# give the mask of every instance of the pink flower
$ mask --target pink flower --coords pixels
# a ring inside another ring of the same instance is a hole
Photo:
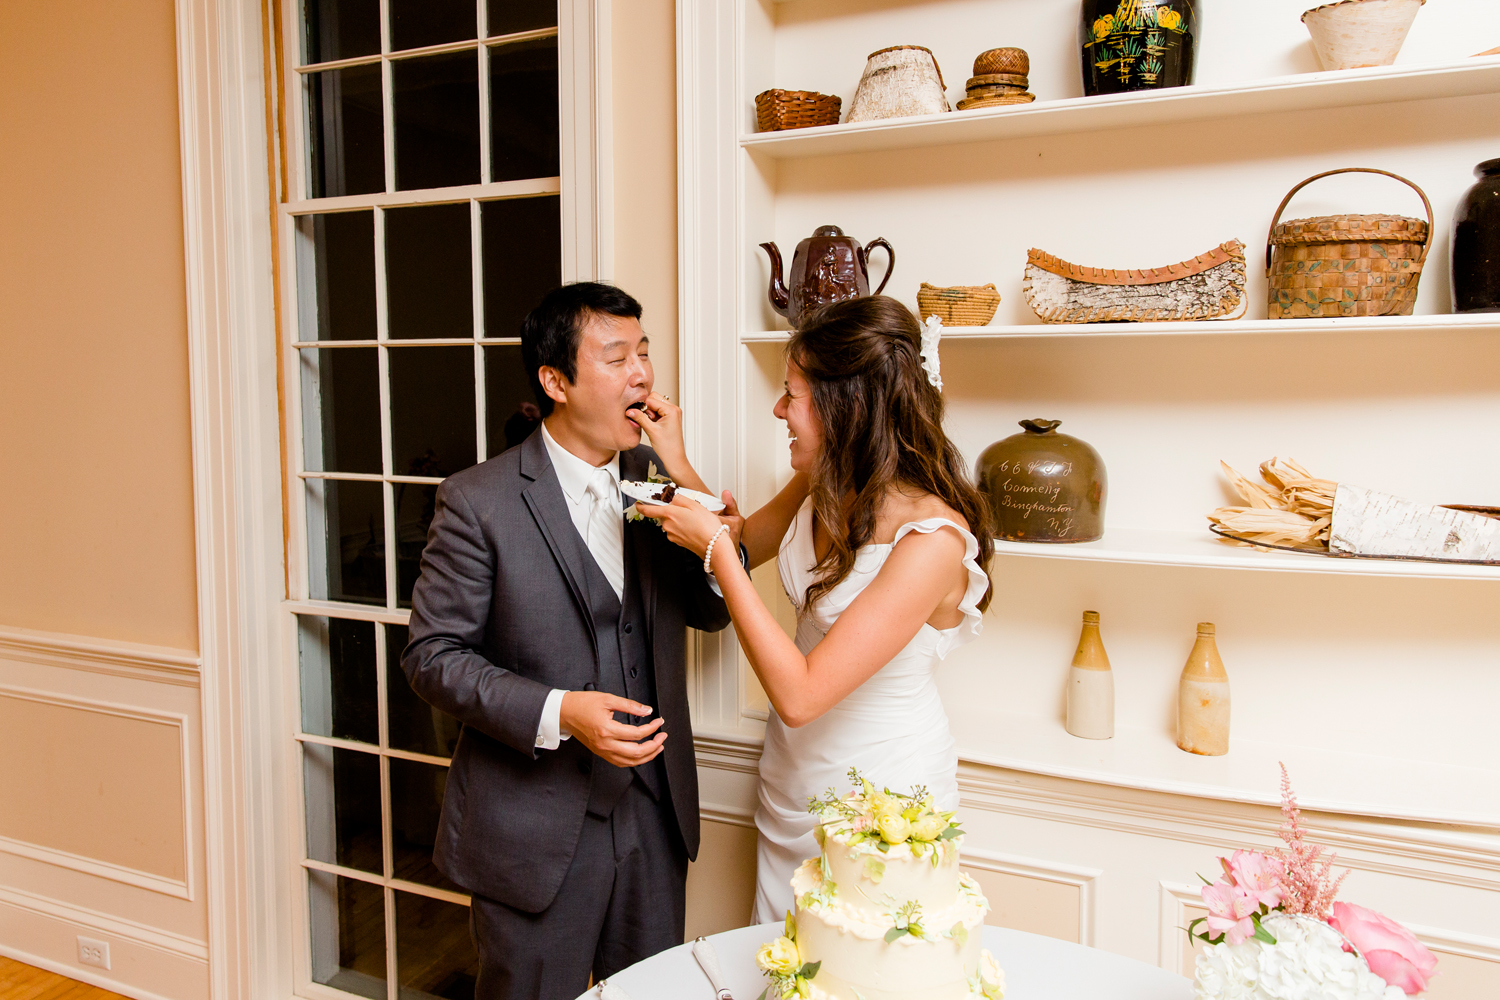
[[[1235,885],[1223,881],[1203,887],[1201,895],[1210,912],[1206,921],[1211,939],[1226,934],[1230,944],[1238,944],[1253,936],[1255,931],[1252,915],[1258,911],[1259,904],[1249,893]]]
[[[869,831],[873,826],[873,817],[864,815],[854,817],[852,827],[854,833],[861,833]]]
[[[1342,902],[1335,902],[1328,923],[1342,934],[1362,955],[1374,973],[1391,985],[1395,985],[1410,996],[1425,991],[1438,960],[1409,930],[1383,915],[1359,906]]]
[[[1258,903],[1272,909],[1280,903],[1282,894],[1281,877],[1284,869],[1280,861],[1263,853],[1237,850],[1230,859],[1221,858],[1221,863],[1230,881],[1254,898]]]

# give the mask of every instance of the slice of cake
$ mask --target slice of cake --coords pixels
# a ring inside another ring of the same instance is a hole
[[[981,927],[989,906],[977,884],[959,870],[960,829],[952,814],[936,811],[931,797],[920,787],[905,795],[878,789],[851,770],[856,790],[841,799],[832,791],[810,803],[822,854],[803,863],[791,879],[797,909],[788,915],[784,935],[762,947],[756,959],[770,981],[767,995],[793,1000],[1001,1000],[1004,974],[981,944]]]

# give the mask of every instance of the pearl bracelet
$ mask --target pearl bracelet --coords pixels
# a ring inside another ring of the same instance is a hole
[[[712,573],[711,566],[711,558],[714,547],[717,540],[722,534],[730,530],[728,525],[721,524],[718,530],[708,543],[703,562],[703,568],[706,573]]]

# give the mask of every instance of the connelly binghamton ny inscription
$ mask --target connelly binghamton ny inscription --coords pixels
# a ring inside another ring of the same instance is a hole
[[[977,471],[981,487],[986,495],[996,536],[1002,540],[1031,542],[1080,542],[1096,540],[1102,536],[1106,471],[1097,452],[1084,441],[1055,432],[1059,422],[1051,420],[1021,420],[1023,432],[991,445],[980,458]]]

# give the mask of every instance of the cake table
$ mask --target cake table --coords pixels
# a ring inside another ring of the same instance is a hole
[[[1015,930],[988,926],[983,929],[984,946],[991,951],[1005,972],[1005,1000],[1191,1000],[1192,980],[1159,968],[1101,950]],[[614,975],[608,982],[635,1000],[713,1000],[714,993],[692,954],[690,943],[660,953]],[[735,1000],[756,1000],[767,986],[753,959],[758,947],[782,933],[780,922],[727,931],[710,937]],[[598,987],[585,993],[579,1000],[599,1000]]]

